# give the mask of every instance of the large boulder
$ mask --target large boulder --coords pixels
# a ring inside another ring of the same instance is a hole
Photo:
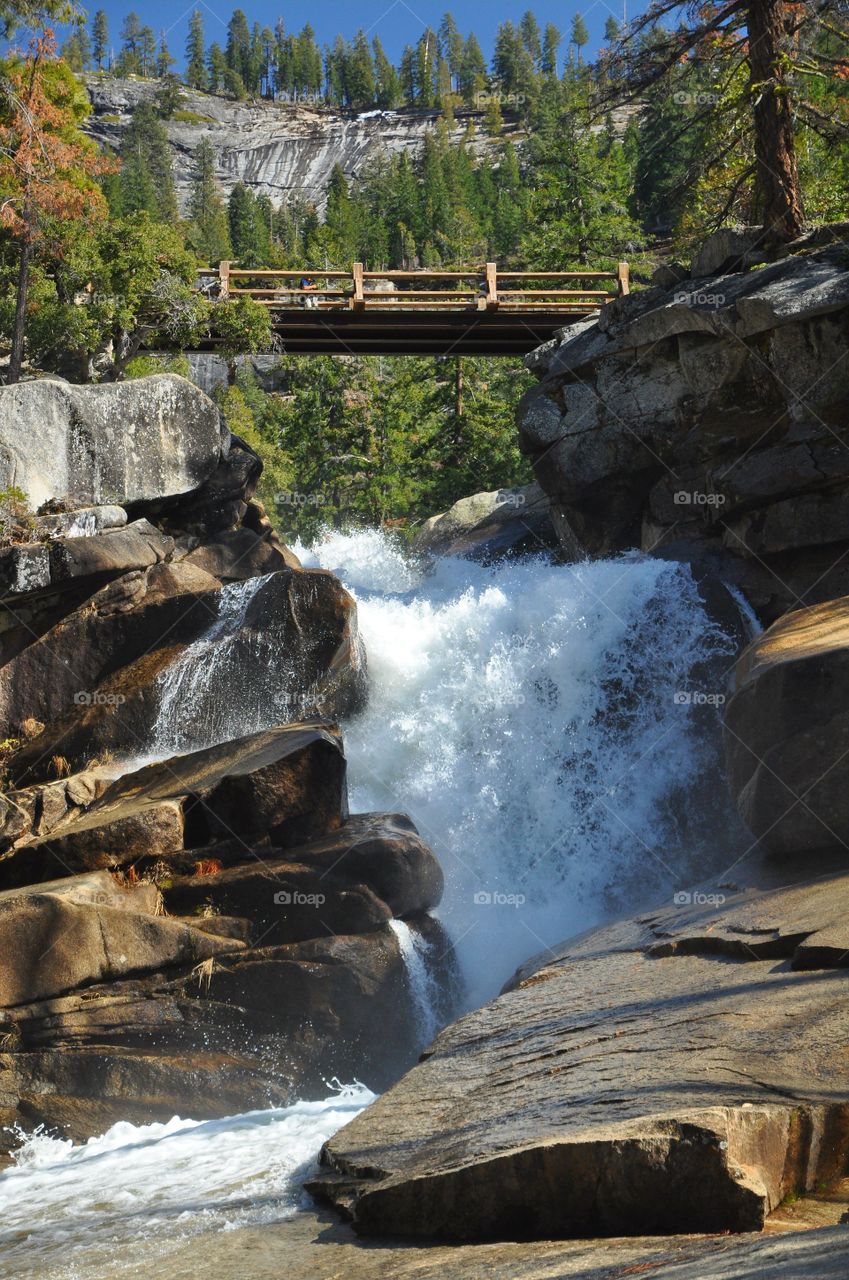
[[[540,381],[518,407],[519,442],[549,500],[561,545],[570,557],[607,555],[631,548],[705,562],[745,593],[768,622],[797,603],[815,603],[849,590],[849,534],[839,518],[849,495],[849,456],[843,442],[849,396],[849,365],[844,357],[849,331],[849,272],[845,244],[791,257],[758,270],[684,280],[617,298],[595,320],[573,324],[527,359]]]
[[[119,1120],[167,1121],[175,1114],[219,1117],[327,1094],[327,1079],[360,1080],[381,1090],[416,1059],[417,1012],[396,934],[386,926],[365,935],[332,936],[288,945],[241,949],[238,942],[220,946],[199,966],[189,959],[209,920],[198,918],[194,929],[170,922],[172,935],[186,940],[180,964],[148,974],[139,972],[60,995],[0,1011],[0,1122],[31,1129],[40,1123],[80,1142]],[[16,1145],[14,1129],[0,1130],[0,1151]],[[210,950],[225,940],[206,935]]]
[[[261,859],[244,863],[244,851],[235,846],[191,851],[182,861],[196,859],[190,874],[171,874],[162,889],[166,907],[171,914],[192,916],[207,907],[228,917],[250,919],[254,935],[271,944],[295,942],[313,938],[371,932],[382,929],[392,917],[418,916],[439,904],[444,880],[436,858],[419,837],[414,825],[404,815],[362,814],[349,817],[342,825],[301,845],[287,846],[284,856],[274,850],[264,851]],[[196,874],[197,858],[203,855],[212,869],[209,874]]]
[[[0,489],[18,488],[35,508],[51,499],[71,500],[76,506],[139,503],[192,492],[212,475],[222,453],[222,435],[219,413],[212,401],[187,380],[174,375],[157,375],[133,381],[81,387],[51,379],[26,382],[0,389]]]
[[[340,1207],[365,1234],[431,1236],[462,1240],[610,1236],[758,1230],[785,1197],[840,1178],[849,1155],[849,1103],[836,1085],[849,1071],[849,949],[844,922],[849,908],[849,876],[842,874],[791,889],[733,894],[729,889],[676,896],[679,901],[648,916],[590,932],[526,967],[510,991],[442,1031],[416,1068],[328,1142],[312,1191]]]
[[[556,545],[556,537],[551,523],[548,498],[537,483],[478,494],[461,499],[445,512],[432,517],[425,522],[414,540],[413,549],[419,553],[442,556],[454,555],[477,559],[487,559],[510,552],[537,551],[541,547]]]
[[[40,1000],[98,981],[113,981],[129,975],[178,965],[190,967],[219,954],[245,947],[239,940],[216,937],[176,921],[129,912],[112,906],[75,901],[67,895],[36,893],[0,899],[0,1006],[7,1008]]]
[[[845,597],[786,615],[755,640],[739,659],[733,679],[733,695],[726,708],[725,731],[730,784],[744,822],[767,850],[787,858],[803,858],[826,848],[849,849],[849,598]]]

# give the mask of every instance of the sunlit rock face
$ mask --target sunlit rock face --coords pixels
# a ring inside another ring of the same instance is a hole
[[[165,122],[171,146],[178,203],[184,213],[189,193],[193,153],[202,140],[209,140],[214,147],[219,180],[225,195],[239,181],[277,202],[297,195],[323,208],[329,179],[336,164],[351,178],[381,153],[418,152],[439,121],[439,112],[422,110],[373,111],[358,114],[309,104],[263,103],[239,103],[220,97],[184,90],[181,110],[192,113],[198,119]],[[158,83],[88,76],[87,83],[94,110],[88,130],[99,140],[116,148],[138,102],[153,99]],[[475,129],[474,147],[484,151],[490,144],[482,133],[483,112],[460,111],[450,137],[460,142],[470,122]],[[515,124],[505,126],[505,137],[515,132]]]

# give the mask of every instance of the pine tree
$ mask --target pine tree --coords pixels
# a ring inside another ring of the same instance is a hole
[[[544,76],[551,78],[558,75],[558,51],[563,38],[559,30],[554,24],[550,23],[545,27],[541,65],[541,70]]]
[[[572,44],[577,50],[578,62],[582,61],[582,49],[589,41],[589,33],[585,22],[580,12],[576,12],[573,18],[570,39]]]
[[[486,85],[486,65],[481,48],[474,33],[470,33],[464,44],[459,74],[459,90],[466,105],[471,106],[477,105],[478,96],[482,93]]]
[[[93,57],[99,72],[103,71],[103,63],[107,56],[109,45],[109,37],[108,18],[106,12],[101,9],[94,13],[92,29],[92,49]]]
[[[123,162],[119,180],[121,209],[121,214],[143,211],[162,222],[173,223],[178,215],[168,139],[165,129],[152,104],[142,101],[136,108],[122,139],[120,154]]]
[[[221,93],[224,89],[226,76],[228,69],[223,50],[217,42],[213,42],[208,51],[207,58],[208,75],[207,86],[210,93],[217,94]]]
[[[122,48],[119,58],[119,71],[122,76],[141,73],[141,60],[139,54],[139,43],[142,29],[140,20],[137,14],[133,11],[126,16],[120,35]]]
[[[464,48],[464,41],[453,16],[450,12],[445,12],[439,30],[439,50],[441,55],[447,63],[454,87],[458,87]]]
[[[141,72],[142,76],[147,78],[155,71],[157,50],[155,33],[150,26],[143,26],[139,34],[139,43],[138,48]]]
[[[193,175],[188,207],[189,218],[193,224],[192,244],[201,258],[211,264],[230,257],[231,251],[227,215],[215,176],[215,156],[211,141],[203,138],[195,152]]]
[[[269,250],[269,236],[268,227],[255,195],[240,181],[233,187],[228,204],[228,218],[230,237],[234,256],[242,267],[260,267],[267,261]]]
[[[402,98],[406,104],[412,104],[416,98],[415,75],[415,52],[411,46],[407,45],[403,51],[399,69],[399,81]]]
[[[205,63],[205,42],[203,17],[200,10],[194,10],[190,17],[189,32],[186,49],[186,82],[189,87],[201,91],[207,87],[207,75]]]
[[[250,82],[251,40],[250,31],[246,14],[240,9],[236,9],[227,26],[228,35],[225,54],[228,67],[239,74],[244,85],[248,87]]]
[[[614,45],[619,40],[620,34],[620,29],[617,21],[612,15],[607,18],[605,25],[604,32],[605,39],[609,46]]]
[[[87,70],[91,60],[91,45],[84,21],[81,17],[75,24],[74,29],[62,48],[62,57],[75,73],[82,73]]]
[[[417,104],[424,107],[431,107],[435,105],[436,97],[436,69],[437,39],[431,28],[427,28],[417,43],[414,64],[415,98]]]
[[[378,107],[385,109],[391,109],[398,105],[401,98],[401,88],[398,74],[385,52],[379,37],[375,36],[372,46],[374,55],[375,75],[375,100]]]
[[[319,97],[322,87],[323,69],[321,53],[316,42],[314,29],[308,22],[297,37],[296,48],[298,71],[298,91],[303,96]]]
[[[373,105],[375,97],[375,78],[371,52],[365,33],[361,30],[356,33],[348,63],[348,92],[352,105],[362,107]]]
[[[532,11],[528,10],[523,16],[519,25],[519,30],[524,47],[529,54],[537,71],[540,67],[542,58],[542,44],[540,28],[536,18]]]
[[[167,44],[165,30],[160,31],[160,39],[156,59],[156,73],[159,78],[163,79],[169,75],[171,67],[175,64],[176,60],[171,54]]]

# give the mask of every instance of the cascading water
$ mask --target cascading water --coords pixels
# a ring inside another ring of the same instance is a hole
[[[390,541],[375,531],[329,536],[312,548],[297,548],[305,563],[333,569],[357,598],[360,628],[368,655],[371,693],[368,708],[344,727],[353,809],[401,809],[410,813],[444,865],[447,891],[439,913],[454,942],[473,1004],[494,995],[520,962],[615,911],[629,911],[670,894],[724,863],[736,830],[721,788],[710,783],[716,750],[710,744],[723,687],[716,669],[732,661],[734,643],[709,618],[687,567],[636,555],[563,567],[541,557],[484,567],[461,559],[440,560],[430,575],[416,569]]]
[[[429,946],[422,934],[411,929],[407,923],[397,918],[388,922],[398,941],[400,952],[404,963],[415,1013],[419,1049],[424,1049],[431,1041],[439,1028],[439,994],[435,975],[430,961]]]
[[[267,577],[254,577],[224,586],[219,593],[217,615],[205,634],[188,647],[159,677],[159,708],[153,733],[152,754],[159,756],[192,749],[201,733],[205,746],[250,732],[250,698],[245,696],[251,685],[251,668],[236,670],[236,647],[244,644],[243,630],[247,609],[266,581]]]

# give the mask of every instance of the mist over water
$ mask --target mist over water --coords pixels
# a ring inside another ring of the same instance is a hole
[[[400,809],[409,813],[440,859],[446,874],[446,894],[438,913],[452,936],[473,1005],[493,995],[523,960],[608,916],[660,900],[724,863],[723,829],[730,807],[711,778],[717,771],[716,742],[716,690],[703,687],[711,667],[730,661],[735,644],[708,616],[688,567],[636,555],[566,566],[538,557],[486,567],[461,559],[440,559],[428,574],[379,531],[327,535],[311,548],[296,547],[305,563],[334,570],[357,598],[360,629],[367,652],[371,694],[368,709],[345,725],[352,810]]]

